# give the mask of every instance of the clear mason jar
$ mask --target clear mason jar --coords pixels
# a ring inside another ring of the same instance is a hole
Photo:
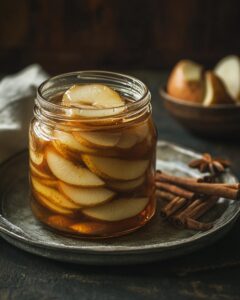
[[[30,165],[31,197],[31,204],[32,210],[37,219],[49,228],[63,233],[81,237],[88,237],[95,238],[119,236],[135,230],[148,222],[154,214],[156,208],[154,181],[156,144],[157,137],[151,114],[150,93],[145,84],[133,77],[116,73],[101,71],[84,71],[64,74],[51,78],[43,83],[38,89],[34,110],[34,117],[30,124],[29,137]],[[126,101],[124,106],[100,109],[85,107],[67,106],[61,105],[61,99],[64,92],[75,84],[94,84],[103,84],[117,91]]]

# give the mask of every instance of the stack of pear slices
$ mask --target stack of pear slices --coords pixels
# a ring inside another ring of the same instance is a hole
[[[39,196],[38,198],[44,206],[57,213],[68,215],[74,214],[80,210],[84,214],[95,219],[106,221],[120,221],[138,215],[146,206],[148,202],[148,197],[131,198],[117,198],[117,192],[129,192],[141,186],[146,180],[146,174],[149,164],[149,160],[143,159],[127,160],[109,157],[95,156],[96,149],[101,149],[105,150],[114,148],[127,150],[143,140],[148,135],[148,130],[146,126],[141,125],[133,128],[126,134],[102,132],[72,132],[54,131],[54,140],[46,146],[45,154],[36,154],[37,152],[30,149],[30,166],[32,174],[32,183],[34,190]],[[85,108],[81,111],[89,110],[88,114],[98,115],[98,111],[102,111],[104,118],[109,113],[109,109],[115,110],[114,113],[119,113],[123,111],[125,102],[117,92],[106,86],[98,84],[91,84],[89,85],[75,85],[68,89],[63,96],[62,102],[69,107],[73,107]],[[66,149],[70,149],[80,154],[77,164],[71,160],[65,155]],[[46,166],[50,170],[49,174],[43,171]]]

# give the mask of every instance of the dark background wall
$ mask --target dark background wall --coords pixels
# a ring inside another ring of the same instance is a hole
[[[50,73],[55,73],[86,68],[119,69],[141,69],[146,68],[159,69],[170,68],[179,58],[190,58],[210,66],[214,64],[220,57],[232,53],[240,54],[240,0],[224,0],[220,1],[208,0],[111,0],[0,0],[0,72],[13,72],[33,62],[39,62]]]

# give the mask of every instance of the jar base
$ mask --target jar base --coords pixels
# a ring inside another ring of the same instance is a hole
[[[49,230],[62,235],[75,238],[86,239],[104,239],[122,236],[128,234],[137,230],[147,224],[151,220],[155,213],[156,208],[155,199],[151,200],[145,209],[141,213],[136,216],[121,221],[113,222],[109,222],[96,220],[87,218],[79,220],[79,219],[54,213],[52,213],[40,204],[33,198],[31,200],[31,207],[34,215],[39,222],[45,227]]]

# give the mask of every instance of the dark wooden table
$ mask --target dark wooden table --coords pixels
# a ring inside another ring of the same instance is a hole
[[[220,241],[202,250],[189,255],[168,261],[142,265],[126,266],[101,267],[77,265],[58,262],[32,255],[10,245],[0,238],[0,300],[13,299],[19,300],[72,299],[112,299],[162,299],[176,300],[187,299],[194,299],[231,300],[240,299],[240,219],[229,234]],[[153,72],[145,72],[129,72],[139,77],[149,86],[153,97],[153,113],[159,134],[159,138],[177,143],[183,146],[192,148],[202,152],[207,151],[217,155],[227,156],[234,162],[234,171],[240,178],[240,143],[237,139],[233,142],[216,141],[203,139],[192,135],[183,129],[166,113],[158,96],[159,85],[164,82],[166,75]]]

